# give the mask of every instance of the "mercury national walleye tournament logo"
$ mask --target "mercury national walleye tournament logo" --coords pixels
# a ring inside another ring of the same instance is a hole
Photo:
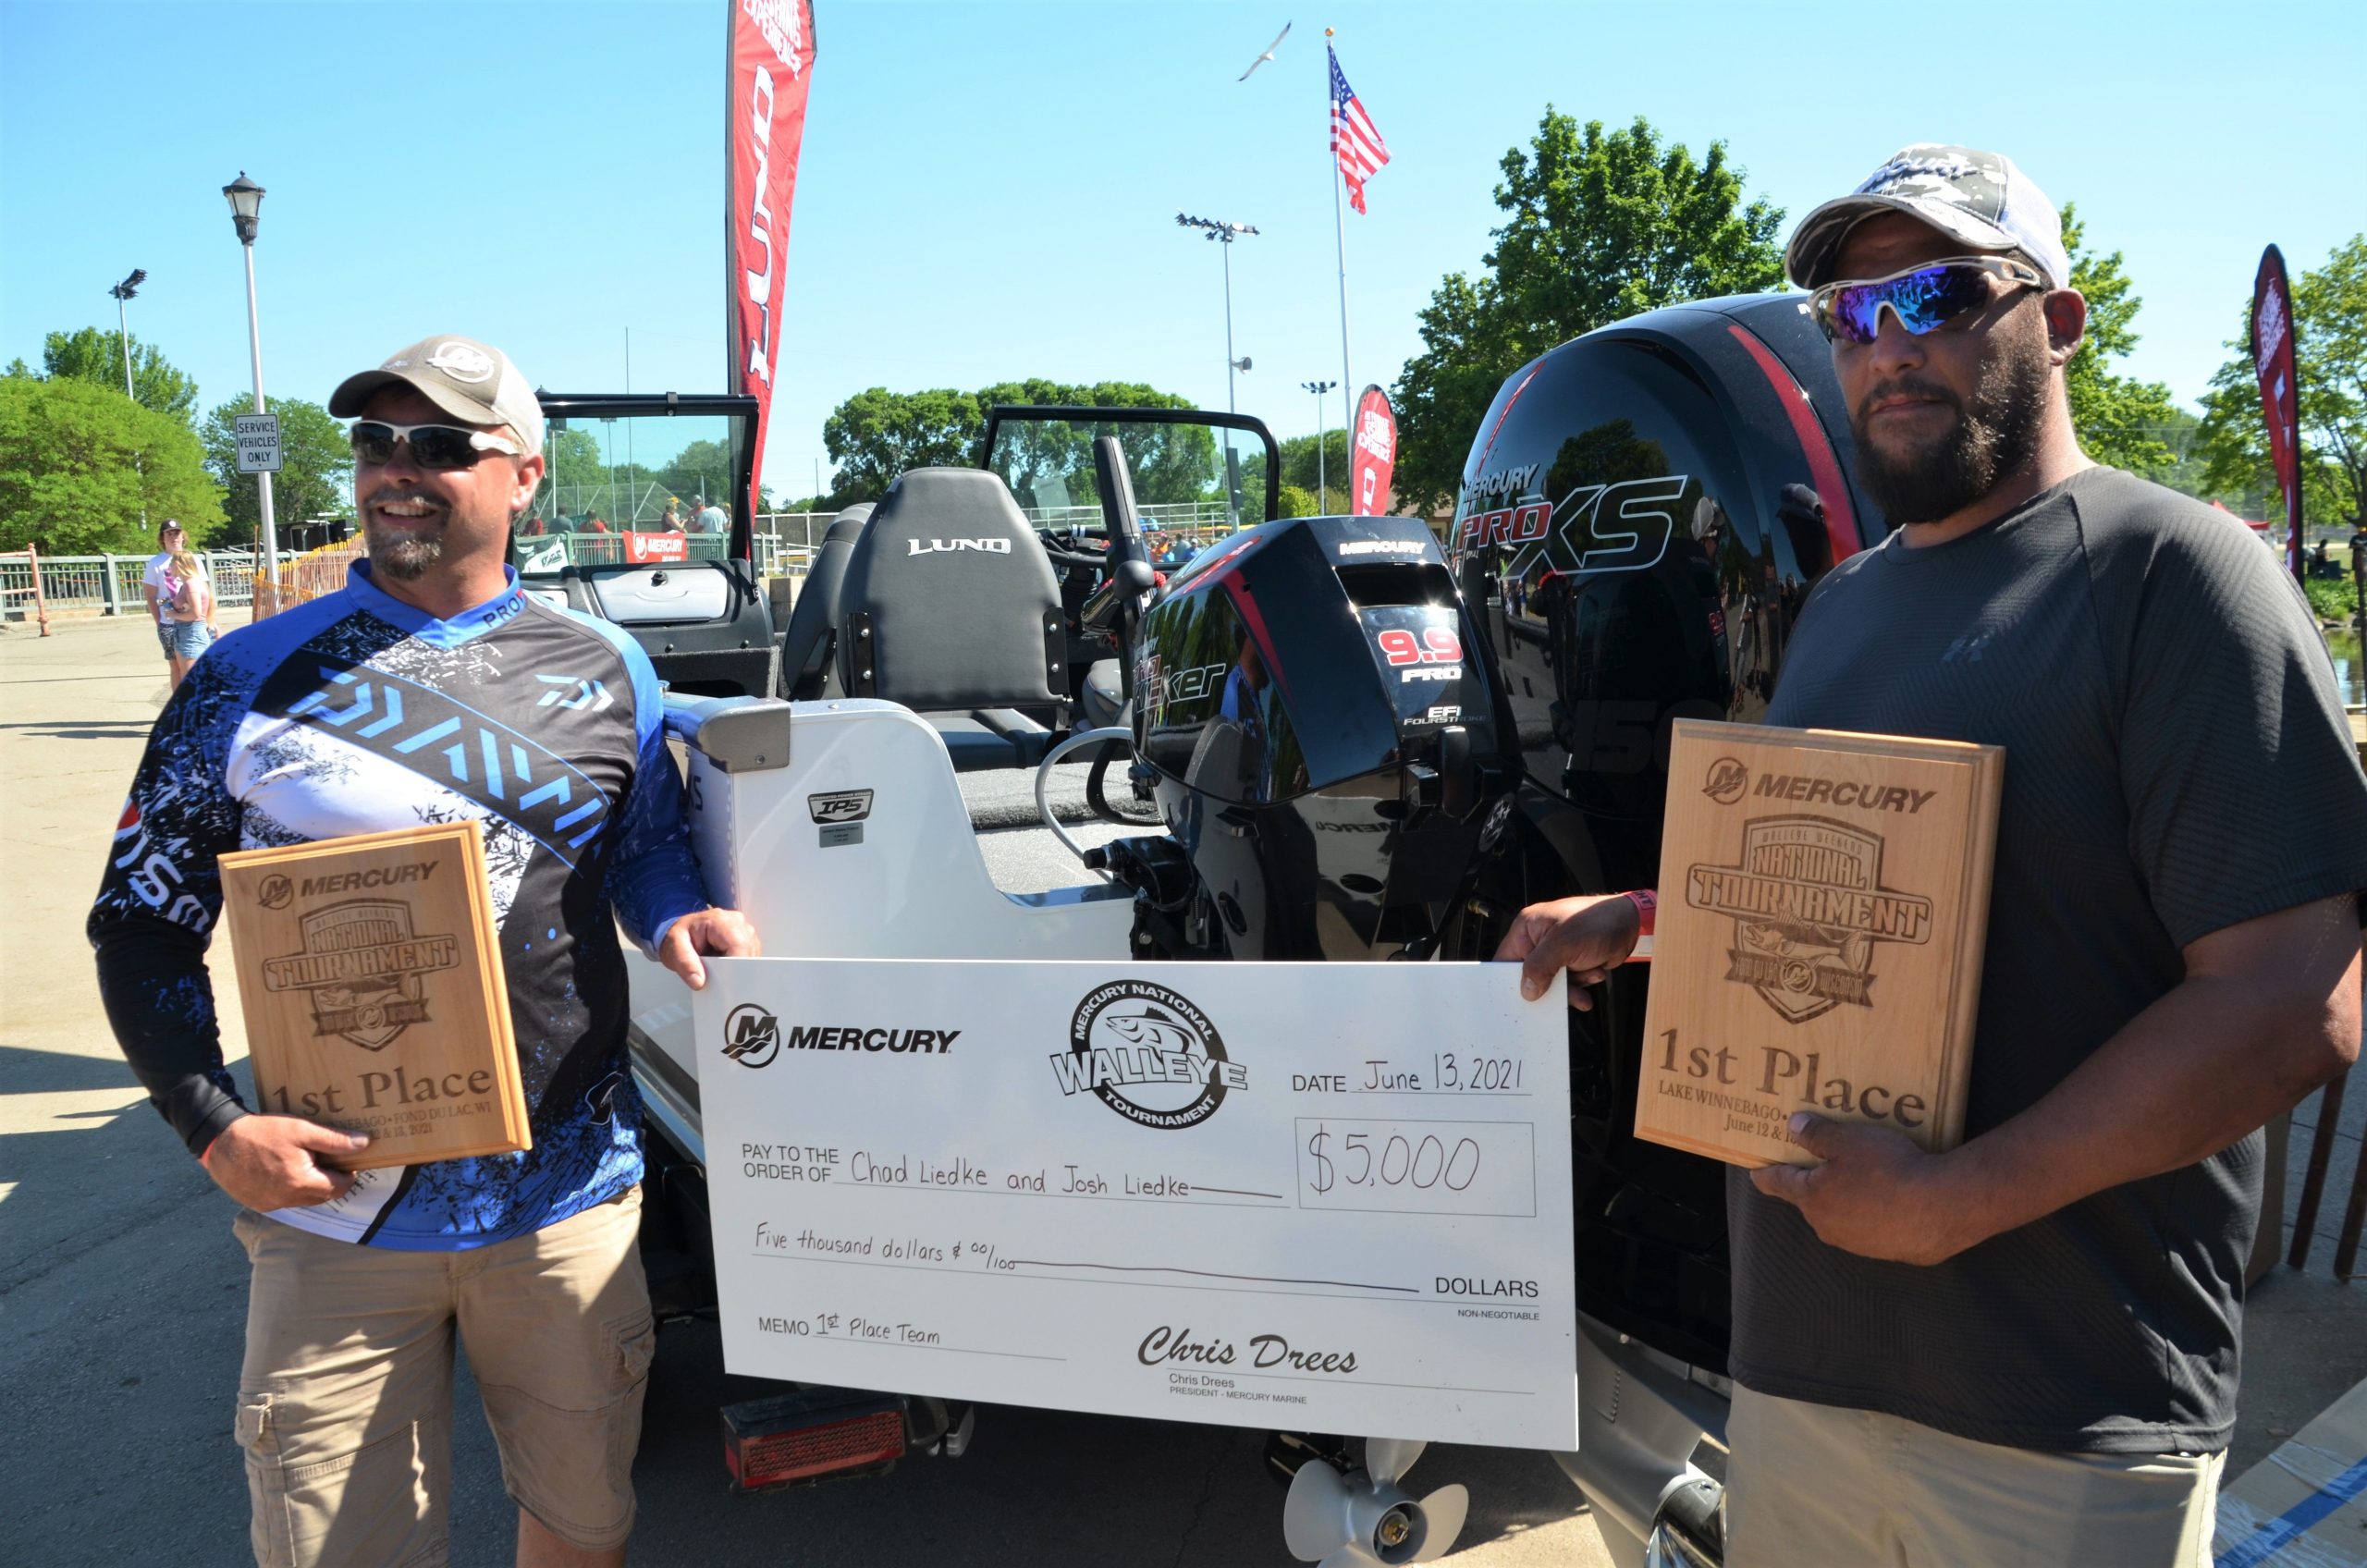
[[[431,1022],[422,977],[460,965],[458,936],[415,934],[410,904],[388,900],[356,900],[335,904],[304,915],[298,924],[303,945],[300,952],[264,960],[263,972],[265,987],[273,992],[310,991],[316,1036],[339,1035],[370,1051],[380,1051],[411,1024]]]
[[[1049,1058],[1063,1096],[1088,1091],[1117,1113],[1146,1127],[1175,1131],[1193,1126],[1215,1114],[1230,1090],[1248,1088],[1246,1068],[1228,1060],[1221,1037],[1206,1012],[1171,988],[1143,981],[1120,980],[1097,987],[1081,1001],[1072,1018],[1066,1049]]]
[[[1790,1023],[1803,1023],[1842,1004],[1870,1008],[1875,943],[1888,941],[1923,944],[1929,940],[1932,910],[1929,899],[1880,886],[1883,837],[1848,824],[1812,815],[1752,818],[1744,823],[1741,865],[1691,865],[1686,872],[1686,900],[1692,907],[1735,917],[1735,936],[1725,980],[1749,986]]]

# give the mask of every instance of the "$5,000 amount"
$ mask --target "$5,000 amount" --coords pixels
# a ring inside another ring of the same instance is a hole
[[[1434,1215],[1533,1217],[1536,1212],[1535,1129],[1527,1122],[1298,1118],[1294,1121],[1300,1207]]]

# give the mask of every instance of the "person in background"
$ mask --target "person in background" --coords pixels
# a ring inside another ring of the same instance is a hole
[[[201,559],[188,548],[185,536],[175,531],[175,545],[168,550],[159,590],[159,602],[174,690],[178,690],[191,666],[216,636],[216,602],[209,576]]]
[[[679,498],[669,497],[661,514],[659,523],[660,531],[680,533],[685,531],[679,510],[680,503]]]
[[[174,550],[186,547],[187,538],[181,525],[175,520],[167,519],[159,528],[157,537],[159,548],[144,563],[142,577],[142,595],[149,616],[156,630],[161,648],[170,668],[175,663],[171,627],[166,618],[163,593],[164,573]],[[178,672],[174,671],[174,683],[178,685]]]
[[[700,510],[693,521],[691,531],[705,534],[729,534],[731,527],[730,514],[718,504],[709,500]]]

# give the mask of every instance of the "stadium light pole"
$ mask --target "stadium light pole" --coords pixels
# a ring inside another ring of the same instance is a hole
[[[1302,388],[1314,395],[1318,415],[1318,512],[1329,516],[1325,436],[1327,432],[1323,400],[1326,393],[1341,385],[1335,381],[1302,381]]]
[[[234,226],[243,247],[253,386],[253,412],[266,414],[252,254],[259,221],[259,207],[265,191],[241,170],[236,181],[221,189],[233,213]],[[276,611],[277,570],[277,544],[274,513],[272,474],[267,471],[257,472],[262,562],[251,612],[259,617]]]
[[[1179,212],[1176,217],[1177,226],[1202,230],[1207,239],[1219,242],[1224,247],[1224,285],[1226,339],[1226,360],[1228,367],[1228,412],[1235,411],[1233,377],[1236,371],[1248,369],[1247,358],[1236,360],[1233,353],[1233,327],[1230,291],[1230,248],[1237,237],[1257,235],[1259,231],[1254,226],[1191,216]]]

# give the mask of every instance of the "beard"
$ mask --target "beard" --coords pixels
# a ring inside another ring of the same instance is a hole
[[[444,530],[450,524],[448,513],[432,533],[386,526],[374,519],[375,506],[420,501],[439,508],[444,505],[435,497],[411,488],[396,486],[373,496],[362,506],[365,550],[374,570],[399,581],[416,582],[444,557]]]
[[[1850,417],[1857,446],[1857,475],[1870,496],[1895,526],[1939,522],[1975,504],[2030,459],[2046,413],[2052,370],[2044,330],[2015,331],[2013,324],[2003,324],[1991,338],[1969,406],[1944,387],[1915,378],[1894,379],[1871,390]],[[1900,393],[1930,398],[1954,410],[1957,420],[1947,432],[1920,441],[1885,447],[1869,437],[1863,410],[1876,399]]]

